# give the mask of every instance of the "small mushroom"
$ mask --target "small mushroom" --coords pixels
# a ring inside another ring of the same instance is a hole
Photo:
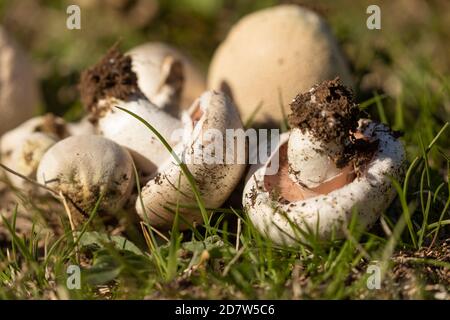
[[[195,64],[187,57],[176,49],[166,44],[157,42],[150,42],[133,48],[126,54],[131,56],[132,60],[133,71],[137,74],[139,88],[149,100],[157,106],[163,108],[168,112],[176,116],[184,109],[188,109],[196,98],[205,90],[206,86],[205,76]]]
[[[121,208],[129,197],[134,186],[134,176],[132,159],[128,151],[112,141],[97,135],[80,135],[67,138],[55,144],[44,154],[37,171],[37,178],[39,182],[54,190],[63,194],[72,208],[72,221],[75,226],[86,220],[101,196],[102,200],[99,206],[99,212],[112,214]]]
[[[170,139],[175,130],[182,128],[181,120],[172,116],[149,101],[141,92],[137,84],[136,74],[132,70],[131,57],[122,55],[114,46],[99,63],[82,74],[80,87],[82,101],[90,113],[91,120],[95,125],[97,133],[104,136],[129,149],[138,168],[146,175],[152,174],[160,164],[164,162],[170,155],[155,135],[149,131],[147,127],[136,119],[115,107],[119,106],[136,114],[152,124],[160,134],[166,138],[173,147],[180,141]]]
[[[192,106],[190,112],[195,123],[191,123],[192,129],[187,126],[186,131],[191,133],[188,139],[175,148],[180,158],[185,162],[197,185],[207,208],[219,208],[230,195],[240,180],[246,168],[244,151],[244,158],[239,159],[236,147],[231,145],[234,141],[227,140],[226,135],[227,129],[242,129],[242,124],[237,111],[229,98],[222,93],[212,92],[205,92]],[[161,229],[170,229],[174,219],[174,213],[167,209],[167,207],[175,208],[177,203],[181,205],[179,211],[182,217],[180,229],[186,228],[189,223],[202,223],[200,209],[190,209],[186,208],[197,204],[192,188],[176,162],[171,158],[160,166],[157,172],[149,181],[143,189],[141,194],[143,206],[141,204],[141,199],[137,199],[136,210],[143,219],[147,218],[150,224]],[[227,161],[227,156],[232,161]]]
[[[12,129],[33,115],[40,103],[40,98],[37,81],[32,73],[32,67],[24,53],[13,40],[9,37],[4,29],[0,25],[0,112],[1,116],[0,127],[0,134]]]
[[[403,174],[405,153],[401,143],[387,126],[362,118],[358,107],[353,101],[351,92],[336,80],[324,82],[313,87],[309,92],[297,96],[291,104],[292,113],[288,118],[293,131],[281,135],[279,144],[266,163],[252,167],[244,189],[243,203],[251,220],[257,229],[278,244],[293,244],[299,241],[308,241],[308,234],[323,240],[344,237],[344,230],[355,211],[361,227],[367,227],[373,224],[394,198],[395,192],[391,184],[391,178],[401,180]],[[272,176],[266,172],[269,164],[277,158],[279,163],[279,171]]]
[[[306,91],[314,84],[340,76],[348,86],[352,83],[348,66],[340,51],[336,40],[325,21],[318,15],[310,10],[297,5],[280,5],[250,14],[241,19],[231,30],[227,37],[214,54],[208,74],[208,88],[225,91],[232,97],[238,108],[242,119],[246,123],[260,106],[253,120],[256,125],[272,123],[278,126],[283,120],[283,114],[280,99],[285,102],[291,100],[297,93]]]
[[[36,170],[43,155],[51,146],[61,139],[66,137],[68,134],[65,121],[61,118],[48,114],[46,115],[33,118],[25,122],[18,127],[4,134],[0,140],[0,160],[4,165],[18,173],[28,178],[35,179]],[[8,178],[15,187],[31,191],[32,186],[19,176],[7,171]]]

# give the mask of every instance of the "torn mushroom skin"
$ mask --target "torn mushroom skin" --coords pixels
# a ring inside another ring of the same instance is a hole
[[[205,91],[206,85],[205,76],[192,60],[176,49],[169,45],[159,42],[149,42],[133,48],[126,53],[132,60],[132,69],[136,73],[138,80],[138,86],[146,97],[157,106],[174,116],[179,116],[182,110],[187,110],[196,99]]]
[[[339,238],[344,236],[344,230],[355,211],[361,227],[367,227],[374,223],[382,212],[388,207],[395,195],[391,182],[392,177],[401,181],[403,175],[405,154],[403,146],[394,133],[385,125],[362,118],[358,107],[353,101],[351,92],[336,79],[314,86],[309,92],[297,96],[291,104],[292,113],[289,117],[291,132],[282,134],[278,145],[267,163],[253,167],[250,171],[244,190],[243,203],[253,223],[259,231],[272,239],[275,243],[291,245],[301,241],[307,242],[309,233],[321,240],[328,240],[334,237]],[[275,175],[266,175],[266,170],[273,158],[278,156],[279,170]]]
[[[175,149],[181,160],[185,162],[196,183],[207,208],[217,208],[221,206],[235,188],[244,173],[246,167],[245,160],[246,155],[244,150],[244,159],[238,159],[239,155],[236,152],[236,144],[232,147],[225,138],[227,129],[242,129],[242,123],[234,105],[228,97],[222,93],[210,91],[204,93],[192,106],[189,112],[192,120],[191,128],[186,128],[186,132],[192,131],[183,142],[178,145]],[[155,227],[163,230],[171,229],[174,220],[177,204],[181,205],[178,209],[181,215],[180,224],[180,229],[185,229],[190,223],[203,223],[200,210],[196,208],[197,202],[191,186],[176,162],[171,157],[159,168],[157,172],[142,190],[142,204],[139,198],[136,203],[136,210],[141,217]],[[217,160],[210,161],[206,158],[218,150],[213,148],[218,141],[223,154]],[[228,163],[225,159],[227,152],[232,161]],[[210,136],[211,133],[218,133],[215,137]]]

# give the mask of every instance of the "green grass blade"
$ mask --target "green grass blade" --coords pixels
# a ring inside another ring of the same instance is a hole
[[[208,216],[203,199],[202,198],[199,190],[194,178],[185,163],[183,163],[176,153],[175,153],[170,145],[160,133],[149,123],[144,119],[138,115],[122,107],[117,106],[115,107],[127,113],[145,125],[160,141],[172,156],[175,161],[179,166],[190,185],[200,209],[205,226],[207,233],[209,233]]]

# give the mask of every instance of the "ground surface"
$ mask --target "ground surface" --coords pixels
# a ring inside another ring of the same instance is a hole
[[[406,180],[397,186],[398,197],[374,227],[363,234],[349,227],[346,239],[325,244],[313,242],[293,248],[280,248],[260,237],[250,224],[241,208],[233,200],[216,212],[210,226],[181,234],[175,231],[162,238],[144,224],[140,224],[123,213],[112,226],[104,227],[88,223],[81,234],[72,234],[64,207],[56,199],[27,195],[0,182],[0,211],[4,218],[0,222],[0,298],[94,298],[118,299],[209,298],[340,299],[344,298],[449,299],[450,279],[450,130],[448,123],[450,116],[450,21],[448,1],[382,1],[382,31],[371,31],[366,28],[366,8],[371,2],[337,1],[301,1],[326,16],[351,63],[357,86],[356,99],[373,118],[390,124],[394,130],[401,130],[407,151],[409,167]],[[91,5],[82,13],[86,23],[81,31],[70,32],[64,28],[66,2],[48,1],[7,1],[0,3],[2,22],[31,54],[41,81],[44,97],[43,111],[53,111],[73,121],[82,114],[76,86],[81,70],[94,63],[118,39],[125,50],[148,39],[167,41],[182,48],[201,63],[205,70],[213,51],[234,21],[244,14],[278,1],[224,1],[162,1],[157,9],[152,1],[98,1],[99,5]],[[66,285],[68,265],[82,266],[81,290],[69,290]],[[373,270],[379,270],[381,278],[380,289],[373,289]],[[232,199],[240,199],[238,190]]]

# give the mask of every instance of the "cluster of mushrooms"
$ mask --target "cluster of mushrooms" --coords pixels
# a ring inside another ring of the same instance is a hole
[[[391,202],[395,194],[390,179],[401,179],[404,159],[404,150],[394,133],[385,125],[364,119],[352,96],[350,72],[334,38],[325,22],[314,12],[296,5],[281,5],[250,14],[237,23],[215,53],[206,80],[200,70],[186,56],[166,44],[149,43],[136,47],[123,55],[115,46],[95,65],[82,73],[79,87],[86,116],[77,123],[68,123],[62,118],[49,114],[32,118],[11,130],[10,126],[29,116],[31,107],[39,102],[34,80],[22,66],[24,62],[19,48],[9,42],[5,33],[0,30],[0,110],[7,115],[7,123],[1,122],[0,160],[12,185],[33,194],[40,194],[49,190],[64,197],[69,204],[72,224],[75,228],[85,221],[99,200],[98,211],[104,215],[111,215],[123,208],[134,210],[139,216],[157,229],[167,230],[172,227],[176,209],[181,213],[181,229],[203,221],[191,183],[176,160],[196,156],[192,150],[208,148],[214,142],[204,134],[211,128],[222,133],[225,140],[227,129],[243,129],[243,123],[253,117],[253,125],[262,128],[281,124],[285,111],[282,101],[290,101],[291,112],[288,118],[291,131],[284,133],[267,162],[247,168],[245,163],[211,163],[194,161],[186,164],[207,209],[216,209],[222,206],[247,172],[243,196],[243,207],[257,229],[276,243],[291,244],[306,239],[309,232],[320,238],[342,237],[344,229],[355,211],[362,226],[370,226]],[[279,159],[279,170],[274,175],[266,170],[275,156]],[[148,122],[157,132],[151,130],[130,112]],[[29,95],[23,93],[23,82],[27,85]],[[141,193],[137,194],[137,183],[143,186]],[[19,84],[17,79],[27,79]]]

